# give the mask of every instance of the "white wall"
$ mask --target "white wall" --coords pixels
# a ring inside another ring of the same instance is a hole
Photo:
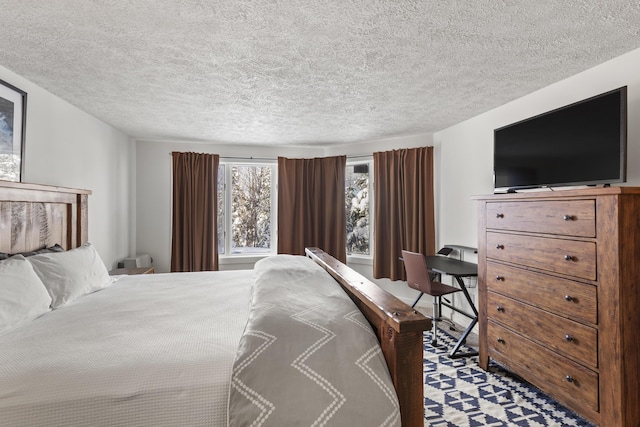
[[[438,238],[440,242],[476,246],[477,238],[477,219],[475,202],[470,197],[493,193],[493,129],[620,87],[628,85],[628,160],[627,185],[640,185],[640,119],[640,72],[640,48],[574,76],[442,131],[434,134],[434,143],[441,147],[440,170],[440,198],[436,215],[439,217]]]
[[[27,121],[23,181],[27,182],[93,190],[89,200],[89,239],[95,246],[109,269],[115,266],[116,260],[127,256],[135,243],[130,232],[131,209],[130,198],[132,157],[135,153],[132,144],[127,135],[102,122],[9,70],[0,66],[0,79],[27,92]]]

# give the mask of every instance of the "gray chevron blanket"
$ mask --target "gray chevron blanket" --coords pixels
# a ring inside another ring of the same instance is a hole
[[[300,256],[278,255],[258,261],[255,267],[250,316],[234,362],[229,400],[229,426],[400,426],[400,416],[397,398],[378,341],[365,318],[335,280],[324,270],[310,259]]]

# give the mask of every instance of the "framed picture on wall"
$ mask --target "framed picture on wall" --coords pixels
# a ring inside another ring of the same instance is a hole
[[[22,180],[23,164],[23,157],[25,141],[26,107],[27,93],[21,90],[4,81],[0,80],[0,180],[20,182]]]

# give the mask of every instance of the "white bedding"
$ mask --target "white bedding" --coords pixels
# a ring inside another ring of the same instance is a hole
[[[229,381],[233,360],[247,320],[252,270],[209,273],[191,273],[124,276],[113,285],[46,314],[28,324],[0,336],[0,426],[193,426],[197,425],[226,426]]]

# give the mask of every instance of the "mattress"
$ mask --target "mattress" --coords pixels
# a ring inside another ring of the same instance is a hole
[[[248,316],[252,270],[208,273],[191,273],[124,276],[113,285],[44,315],[0,337],[0,426],[197,426],[226,426],[227,402],[232,365]]]

